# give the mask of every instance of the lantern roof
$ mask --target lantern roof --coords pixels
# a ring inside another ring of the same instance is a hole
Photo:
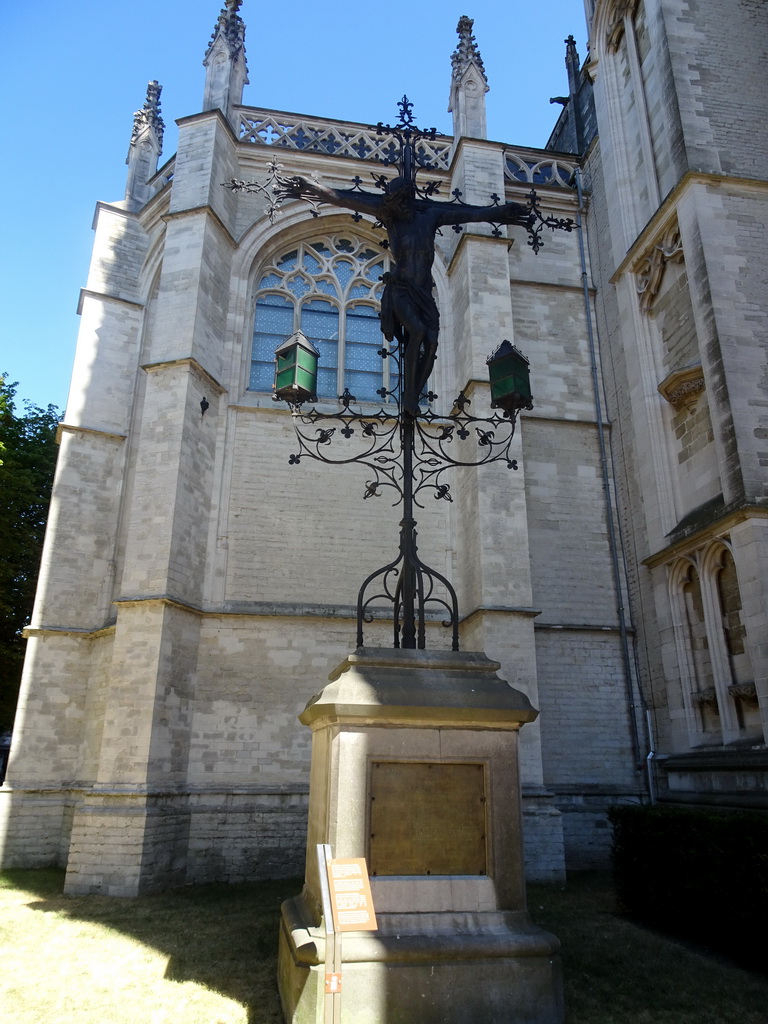
[[[489,363],[494,360],[515,353],[527,363],[531,361],[512,343],[506,338],[494,351],[487,359],[486,362]]]
[[[300,329],[276,347],[275,352],[276,356],[288,350],[297,344],[312,352],[315,355],[319,357],[321,353],[309,339],[308,339]]]

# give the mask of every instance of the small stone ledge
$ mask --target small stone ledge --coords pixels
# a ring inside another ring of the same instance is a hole
[[[684,408],[690,412],[696,404],[700,395],[705,389],[705,382],[701,365],[700,364],[670,373],[658,386],[658,391],[672,407],[677,410]]]
[[[768,773],[768,746],[761,744],[753,746],[728,749],[713,749],[699,750],[681,754],[673,754],[667,757],[662,766],[665,773],[727,771],[757,770]]]
[[[143,312],[145,308],[145,303],[125,298],[120,296],[97,291],[91,289],[81,288],[77,309],[77,315],[82,315],[83,307],[85,299],[88,298],[101,302],[114,303],[136,310],[138,312]]]
[[[715,687],[711,687],[695,692],[692,695],[694,703],[699,705],[717,707],[717,693]]]
[[[757,703],[757,694],[755,682],[743,682],[730,685],[728,689],[729,694],[734,698],[743,700],[749,702],[753,702]]]
[[[142,364],[141,369],[148,373],[185,366],[196,373],[209,387],[215,389],[218,394],[227,394],[227,389],[215,378],[193,357],[184,357],[178,359],[158,361],[158,362]]]

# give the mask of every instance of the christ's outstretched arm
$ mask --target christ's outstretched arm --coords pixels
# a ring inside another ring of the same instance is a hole
[[[324,186],[300,176],[294,176],[290,178],[281,178],[275,192],[279,199],[304,199],[314,204],[323,203],[365,214],[378,218],[380,214],[383,198],[354,190],[339,190]]]
[[[530,209],[524,205],[513,202],[503,204],[480,207],[462,203],[454,203],[434,204],[440,207],[437,216],[439,225],[474,223],[480,222],[502,224],[519,224],[527,227],[534,219]]]

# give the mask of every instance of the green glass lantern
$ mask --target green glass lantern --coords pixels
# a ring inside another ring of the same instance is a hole
[[[508,340],[504,340],[487,361],[491,392],[491,407],[503,409],[505,415],[514,419],[521,409],[533,410],[530,382],[529,360],[512,344]]]
[[[317,383],[319,352],[305,336],[302,331],[298,330],[275,350],[275,371],[274,394],[276,398],[296,405],[308,400],[315,400]]]

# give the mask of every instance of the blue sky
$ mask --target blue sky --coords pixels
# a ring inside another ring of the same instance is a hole
[[[65,407],[78,326],[76,311],[80,287],[85,285],[92,244],[91,222],[96,201],[122,200],[133,112],[143,104],[148,80],[157,79],[163,87],[161,103],[166,129],[162,162],[176,151],[176,119],[200,110],[204,83],[203,57],[222,2],[213,0],[39,0],[28,4],[7,2],[1,21],[5,45],[0,80],[5,109],[4,158],[0,163],[0,179],[5,237],[1,252],[0,370],[19,383],[18,398]],[[294,0],[289,4],[244,0],[240,13],[245,21],[250,82],[243,97],[246,104],[362,122],[393,121],[403,92],[413,101],[417,124],[451,133],[451,116],[446,110],[458,18],[464,13],[475,20],[474,30],[491,89],[487,96],[489,138],[525,146],[544,146],[560,110],[548,98],[567,92],[564,38],[573,33],[582,59],[587,55],[583,0],[547,0],[546,4],[520,0],[459,0],[458,6],[400,0],[374,4],[337,0],[331,5]]]

